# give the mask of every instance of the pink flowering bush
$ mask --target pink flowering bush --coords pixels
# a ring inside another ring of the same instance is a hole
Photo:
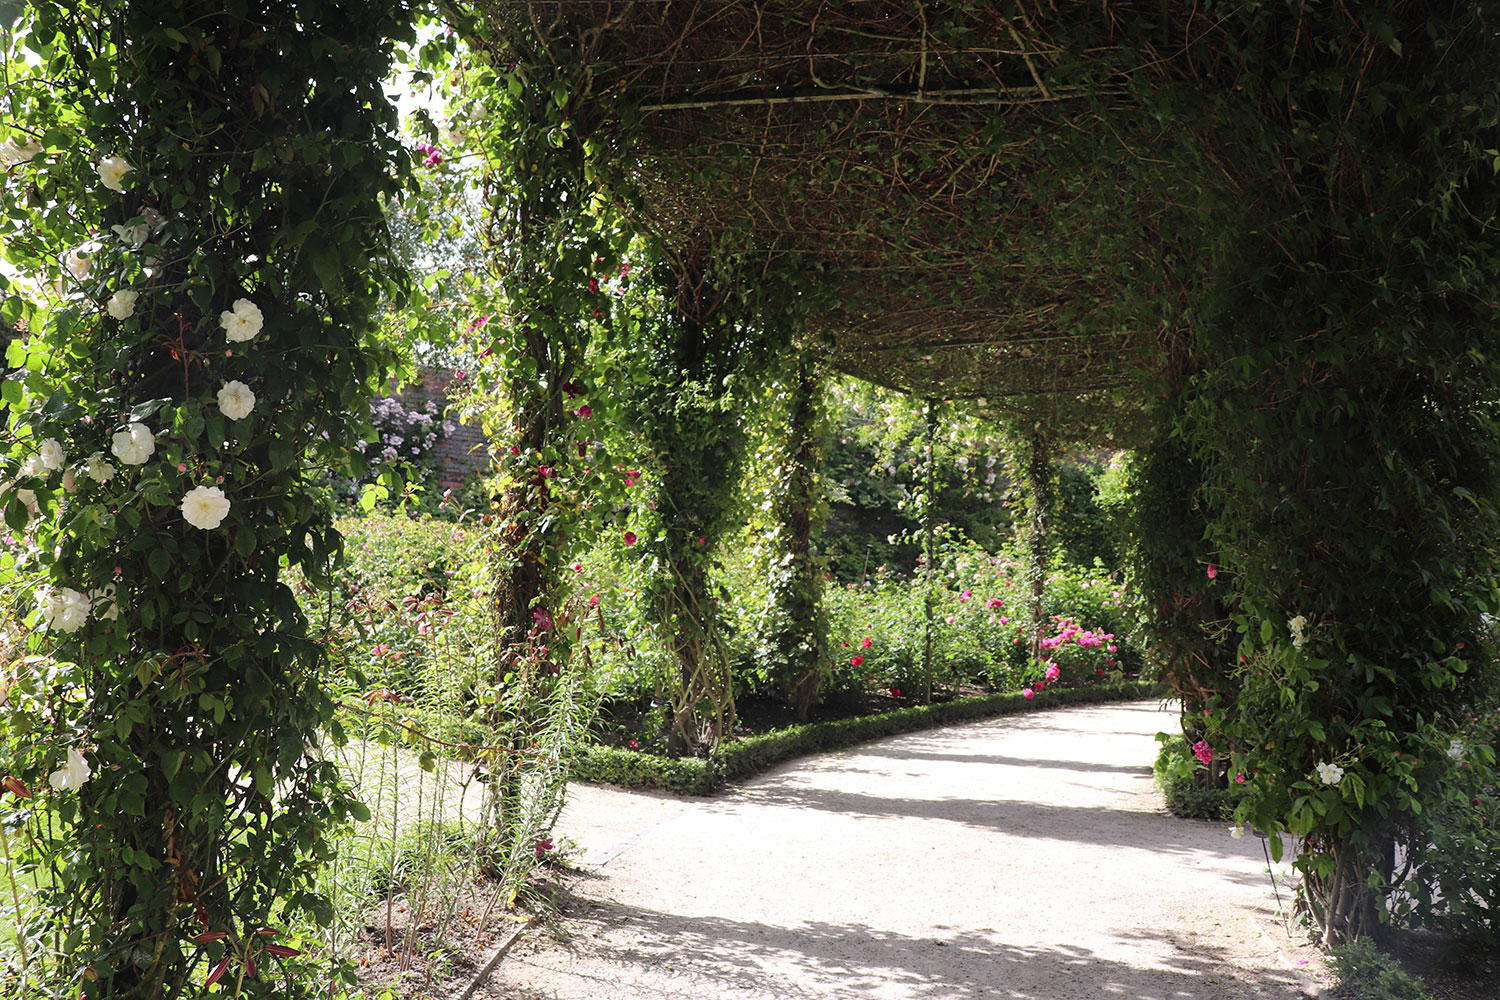
[[[1031,664],[1027,629],[1028,610],[1019,563],[1008,555],[993,556],[965,548],[947,553],[940,562],[933,625],[934,684],[941,686],[978,685],[997,690],[1018,690],[1025,684],[1074,686],[1103,682],[1134,671],[1141,660],[1126,638],[1130,627],[1123,587],[1100,573],[1073,568],[1056,571],[1048,579],[1043,603],[1048,612],[1048,629],[1043,641],[1044,662]],[[899,577],[881,567],[869,586],[831,587],[826,597],[834,640],[861,647],[866,638],[872,640],[861,665],[835,664],[830,689],[848,694],[899,689],[909,694],[921,691],[924,642],[924,595],[920,576]]]

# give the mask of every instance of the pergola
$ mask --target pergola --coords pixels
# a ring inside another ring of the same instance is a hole
[[[474,3],[475,41],[521,76],[567,80],[568,113],[576,130],[622,168],[610,178],[615,196],[630,201],[636,218],[684,258],[706,253],[739,255],[751,277],[759,260],[792,257],[823,292],[810,321],[830,342],[830,362],[842,371],[904,391],[1064,410],[1077,403],[1106,407],[1151,394],[1187,331],[1178,306],[1190,271],[1176,257],[1181,194],[1156,150],[1176,139],[1159,114],[1166,94],[1183,84],[1232,91],[1237,72],[1216,65],[1226,39],[1188,4],[1047,4],[616,2],[504,3]]]

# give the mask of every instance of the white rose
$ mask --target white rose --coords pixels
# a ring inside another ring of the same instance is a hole
[[[86,244],[70,251],[67,255],[64,262],[67,270],[76,281],[83,282],[87,277],[91,268],[91,248]]]
[[[79,751],[70,749],[64,766],[51,774],[48,780],[52,788],[58,791],[74,790],[81,787],[89,778],[92,772],[90,766]]]
[[[32,477],[44,474],[46,467],[40,454],[29,455],[21,464],[18,473],[21,477]]]
[[[139,465],[145,463],[155,449],[154,436],[147,426],[140,423],[133,423],[125,430],[115,432],[112,436],[111,452],[127,465]]]
[[[82,627],[87,618],[90,608],[90,599],[81,592],[71,588],[63,587],[56,588],[43,586],[37,593],[37,600],[42,613],[44,625],[47,629],[65,632],[73,632]]]
[[[139,292],[131,290],[119,290],[114,293],[106,304],[106,309],[109,315],[117,320],[124,320],[133,315]]]
[[[235,301],[231,310],[221,312],[220,320],[221,326],[225,331],[227,339],[232,342],[243,342],[253,339],[262,329],[264,318],[260,309],[249,299],[242,298]]]
[[[122,243],[133,248],[138,248],[146,242],[150,235],[150,226],[143,222],[128,225],[118,224],[111,226],[111,231],[115,233]]]
[[[35,491],[30,489],[18,489],[15,495],[23,504],[32,515],[37,514],[39,509]]]
[[[7,166],[29,162],[33,158],[42,152],[42,146],[34,140],[28,140],[23,143],[19,143],[13,138],[9,138],[0,144],[0,163]]]
[[[1247,830],[1243,825],[1238,824],[1228,827],[1228,832],[1233,839],[1241,839],[1246,836]]]
[[[184,519],[197,528],[206,530],[218,527],[231,508],[231,504],[221,488],[199,486],[188,492],[182,500],[181,509]]]
[[[122,182],[125,174],[135,169],[122,157],[114,156],[103,158],[97,168],[101,182],[108,188],[114,191],[123,193],[124,187]]]
[[[56,439],[50,438],[43,441],[39,448],[38,457],[44,469],[51,471],[61,467],[65,459],[65,453],[60,443]]]
[[[1454,738],[1450,743],[1447,753],[1450,758],[1454,760],[1461,760],[1464,754],[1464,745],[1462,741]]]
[[[237,379],[226,383],[217,393],[218,405],[222,413],[231,420],[238,420],[247,416],[253,409],[257,399],[247,385]]]
[[[74,470],[70,468],[64,471],[62,479],[62,483],[65,491],[71,494],[76,491],[76,475]]]
[[[1333,764],[1320,762],[1315,766],[1319,779],[1325,784],[1336,785],[1340,782],[1345,772],[1341,767]]]
[[[85,465],[85,472],[94,481],[102,484],[114,476],[115,470],[111,463],[104,459],[102,452],[96,452],[87,459]]]

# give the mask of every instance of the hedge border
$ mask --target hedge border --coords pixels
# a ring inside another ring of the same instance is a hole
[[[573,780],[699,796],[711,795],[730,782],[756,776],[783,762],[819,751],[841,748],[891,735],[933,728],[953,723],[1072,705],[1136,700],[1159,693],[1155,682],[1137,681],[1104,686],[1048,689],[1029,700],[1017,692],[969,698],[820,723],[793,726],[726,743],[709,758],[663,758],[635,750],[593,745],[580,748],[569,773]]]

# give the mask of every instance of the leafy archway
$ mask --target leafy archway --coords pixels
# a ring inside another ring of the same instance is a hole
[[[1139,555],[1152,564],[1162,629],[1215,662],[1179,665],[1181,688],[1201,692],[1211,714],[1203,729],[1251,788],[1244,815],[1265,830],[1297,834],[1310,902],[1330,941],[1362,932],[1398,889],[1390,842],[1424,843],[1424,817],[1443,799],[1433,770],[1417,778],[1412,759],[1439,769],[1455,723],[1496,672],[1484,622],[1496,599],[1488,569],[1495,538],[1495,284],[1494,7],[1486,3],[1124,3],[1064,6],[1017,3],[568,4],[481,0],[464,6],[471,41],[489,53],[489,85],[552,100],[558,142],[577,145],[593,195],[682,256],[712,252],[769,260],[796,254],[817,288],[807,316],[840,369],[924,395],[974,396],[1069,432],[1120,428],[1119,413],[1169,427],[1195,471],[1183,481],[1169,460],[1141,465],[1196,498],[1178,519],[1209,531],[1196,554],[1173,539]],[[1194,607],[1230,613],[1241,640],[1230,664],[1223,644],[1197,642]],[[1467,762],[1488,767],[1490,751],[1475,746]],[[1239,688],[1238,708],[1213,691]]]

